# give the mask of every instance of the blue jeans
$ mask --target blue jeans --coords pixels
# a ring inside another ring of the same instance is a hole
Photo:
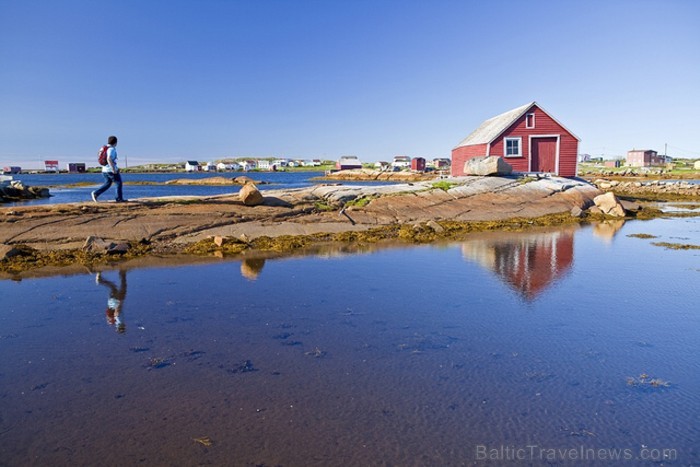
[[[120,173],[104,172],[103,173],[105,180],[104,184],[94,192],[96,197],[99,197],[103,193],[110,188],[113,183],[117,184],[116,185],[116,200],[119,201],[123,200],[122,191],[122,181]]]

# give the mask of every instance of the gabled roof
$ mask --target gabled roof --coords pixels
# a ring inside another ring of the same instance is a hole
[[[191,166],[199,165],[198,161],[187,161],[187,165],[188,164]]]
[[[454,148],[470,145],[481,144],[488,144],[492,142],[507,129],[535,105],[575,138],[580,141],[578,137],[571,132],[541,107],[541,106],[534,101],[496,116],[485,121],[475,130]]]

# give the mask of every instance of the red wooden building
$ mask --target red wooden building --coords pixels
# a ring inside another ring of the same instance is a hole
[[[562,125],[534,101],[525,105],[496,116],[485,121],[456,147],[452,151],[452,167],[451,172],[453,176],[464,175],[464,167],[467,160],[477,157],[494,156],[503,157],[506,162],[510,164],[515,172],[537,172],[550,173],[565,177],[575,177],[577,172],[577,159],[579,138]]]

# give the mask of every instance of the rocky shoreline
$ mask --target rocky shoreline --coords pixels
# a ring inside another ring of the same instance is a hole
[[[8,202],[33,199],[46,198],[50,197],[49,189],[44,187],[32,187],[26,186],[20,181],[7,177],[7,179],[0,179],[0,205],[3,203]]]
[[[522,229],[538,225],[554,225],[600,219],[613,215],[633,217],[649,216],[649,212],[638,205],[621,206],[613,196],[609,207],[593,201],[603,192],[585,181],[553,177],[552,178],[511,177],[463,177],[385,185],[355,186],[328,184],[299,189],[265,190],[256,205],[247,205],[238,194],[207,197],[177,197],[141,199],[125,203],[84,203],[0,208],[0,270],[11,275],[39,267],[81,264],[91,266],[145,256],[198,255],[221,256],[247,254],[256,251],[291,251],[314,244],[341,242],[369,243],[381,241],[426,242],[442,239],[454,239],[474,230]]]

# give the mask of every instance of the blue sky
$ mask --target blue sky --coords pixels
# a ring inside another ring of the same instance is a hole
[[[129,165],[197,159],[204,161],[230,156],[324,158],[355,155],[364,161],[389,160],[396,154],[429,157],[449,157],[451,149],[485,119],[534,100],[582,139],[579,152],[610,156],[635,148],[650,148],[662,152],[667,142],[669,155],[699,157],[700,101],[700,2],[692,0],[486,1],[301,0],[275,1],[171,0],[77,1],[0,0],[0,164],[39,167],[44,159],[93,163],[98,149],[110,133],[120,137],[120,157],[128,156]]]

